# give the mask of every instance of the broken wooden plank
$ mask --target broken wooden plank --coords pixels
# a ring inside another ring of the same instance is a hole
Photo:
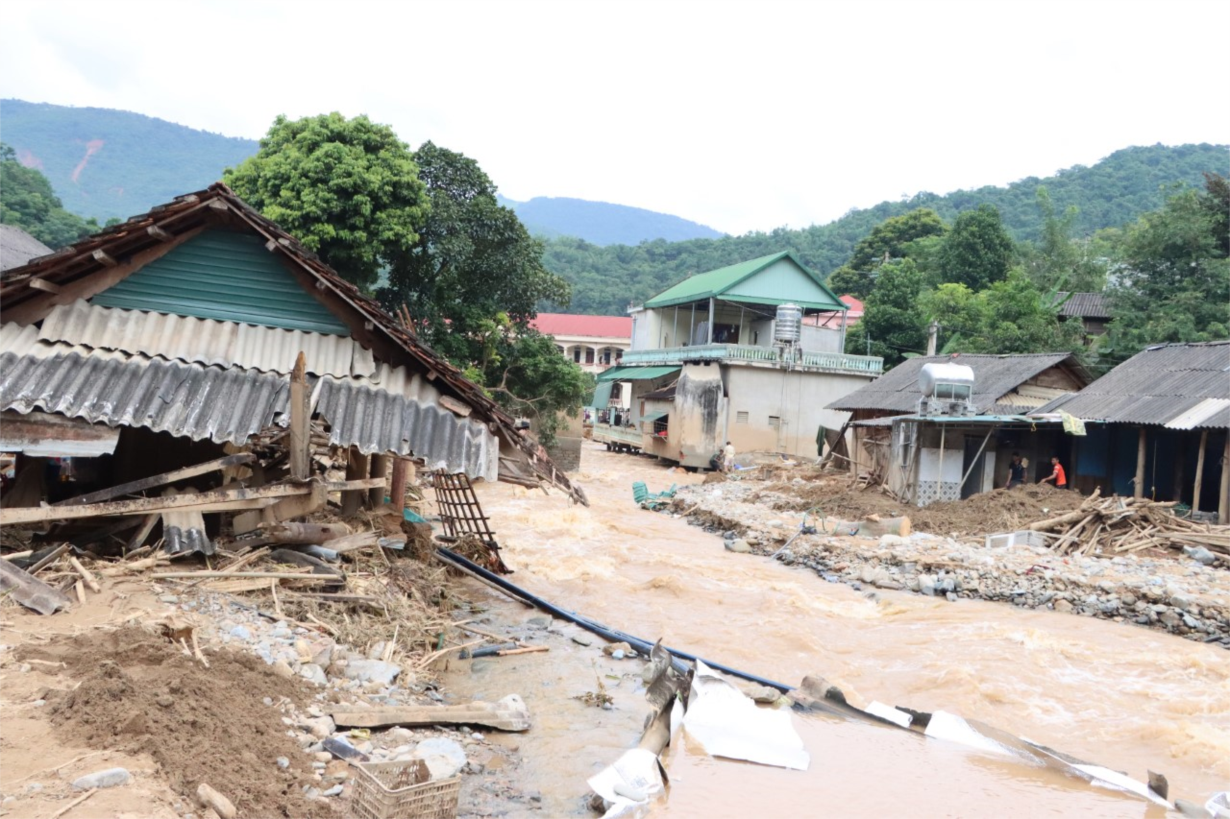
[[[366,478],[353,480],[328,482],[326,485],[329,492],[333,492],[382,488],[386,485],[386,481],[381,478]]]
[[[195,508],[202,512],[212,512],[261,507],[264,500],[292,497],[311,493],[311,485],[277,484],[253,489],[240,488],[214,490],[197,494],[135,499],[60,507],[25,507],[0,509],[0,525],[65,520],[80,518],[151,513],[180,508]]]
[[[12,598],[22,605],[44,615],[50,615],[61,609],[69,607],[70,601],[68,597],[27,572],[7,561],[0,560],[0,591],[11,591]]]
[[[374,546],[378,543],[378,536],[375,532],[367,531],[352,534],[330,540],[323,543],[321,545],[340,554]]]
[[[282,544],[322,544],[327,541],[344,537],[351,534],[351,528],[343,523],[333,523],[323,524],[299,522],[283,522],[275,524],[262,526],[249,535],[242,538],[239,542],[246,545],[257,546],[273,543]]]
[[[36,575],[40,570],[53,563],[70,550],[69,544],[62,544],[28,568],[28,572],[32,575]]]
[[[101,592],[101,588],[98,582],[94,577],[76,557],[69,555],[69,563],[80,576],[90,590],[96,594]]]
[[[410,706],[376,707],[352,710],[346,709],[335,710],[330,714],[338,727],[355,728],[378,728],[396,726],[422,726],[446,724],[479,725],[505,731],[519,732],[528,730],[530,726],[528,714],[524,708],[509,707],[501,703],[474,702],[469,704],[446,706]]]
[[[214,570],[212,571],[200,571],[170,572],[156,573],[151,576],[155,579],[190,579],[229,578],[264,579],[293,580],[323,583],[336,583],[339,579],[337,575],[314,574],[309,572],[300,573],[288,572],[231,572]]]
[[[153,529],[160,519],[161,516],[156,513],[145,515],[142,523],[127,543],[125,548],[125,552],[132,552],[143,546]]]
[[[290,437],[289,452],[291,477],[296,480],[307,480],[310,476],[311,455],[310,450],[310,414],[308,408],[309,394],[306,381],[306,361],[304,353],[299,352],[290,376]]]
[[[189,478],[222,470],[229,467],[247,464],[256,461],[256,456],[250,453],[238,453],[226,457],[133,481],[59,502],[53,506],[71,506],[98,502],[162,486]]]

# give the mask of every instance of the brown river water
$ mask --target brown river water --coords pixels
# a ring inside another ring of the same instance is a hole
[[[631,501],[631,483],[643,479],[652,490],[698,479],[587,443],[578,480],[591,498],[591,507],[570,506],[564,498],[504,485],[483,485],[478,491],[515,574],[510,579],[528,591],[614,628],[793,686],[806,674],[820,674],[843,689],[851,703],[862,707],[874,700],[924,711],[946,710],[1144,780],[1148,768],[1167,775],[1174,796],[1201,803],[1213,792],[1230,788],[1230,652],[1165,634],[1107,621],[966,600],[953,603],[903,592],[878,591],[879,600],[765,558],[725,552],[720,538],[669,515],[640,511]],[[1162,816],[1164,810],[1077,780],[913,734],[831,717],[795,715],[794,722],[811,755],[810,770],[799,772],[711,758],[688,740],[675,743],[663,758],[672,781],[668,800],[653,808],[653,817],[838,816]],[[577,647],[498,666],[498,681],[449,680],[459,690],[499,686],[491,695],[594,678],[596,672],[625,676],[612,711],[601,712],[587,725],[539,706],[534,729],[516,739],[527,761],[519,786],[540,790],[547,815],[580,814],[586,779],[635,743],[648,710],[633,678],[636,670]],[[493,596],[490,603],[497,615],[523,620],[537,613]]]

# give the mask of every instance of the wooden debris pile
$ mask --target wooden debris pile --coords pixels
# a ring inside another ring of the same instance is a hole
[[[1202,548],[1212,553],[1215,563],[1230,568],[1230,527],[1199,523],[1174,515],[1175,503],[1115,496],[1103,499],[1096,491],[1075,510],[1030,524],[1028,530],[1045,533],[1051,539],[1050,548],[1058,553],[1109,557],[1151,549],[1180,551]]]

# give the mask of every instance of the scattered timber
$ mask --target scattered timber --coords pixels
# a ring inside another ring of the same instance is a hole
[[[1224,562],[1230,562],[1230,527],[1197,522],[1174,515],[1174,502],[1158,502],[1143,498],[1114,497],[1102,498],[1095,491],[1077,510],[1030,524],[1027,528],[1032,531],[1053,532],[1050,547],[1053,551],[1063,554],[1114,556],[1149,549],[1182,551],[1184,547],[1204,547]]]
[[[519,732],[528,730],[530,726],[528,715],[523,709],[510,708],[498,703],[476,702],[464,705],[440,706],[405,706],[334,710],[331,715],[338,727],[355,728],[376,728],[396,726],[424,726],[446,724],[480,725],[504,731]]]

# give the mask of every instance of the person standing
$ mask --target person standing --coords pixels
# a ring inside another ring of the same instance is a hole
[[[1009,466],[1008,475],[1008,480],[1004,488],[1009,489],[1023,485],[1025,481],[1025,466],[1018,451],[1014,452]]]
[[[736,452],[732,443],[728,439],[723,450],[723,471],[728,473],[732,471],[734,467],[735,457]]]
[[[1052,456],[1051,461],[1053,468],[1052,474],[1039,480],[1039,484],[1049,482],[1053,482],[1057,488],[1066,489],[1067,487],[1066,473],[1057,456]]]

